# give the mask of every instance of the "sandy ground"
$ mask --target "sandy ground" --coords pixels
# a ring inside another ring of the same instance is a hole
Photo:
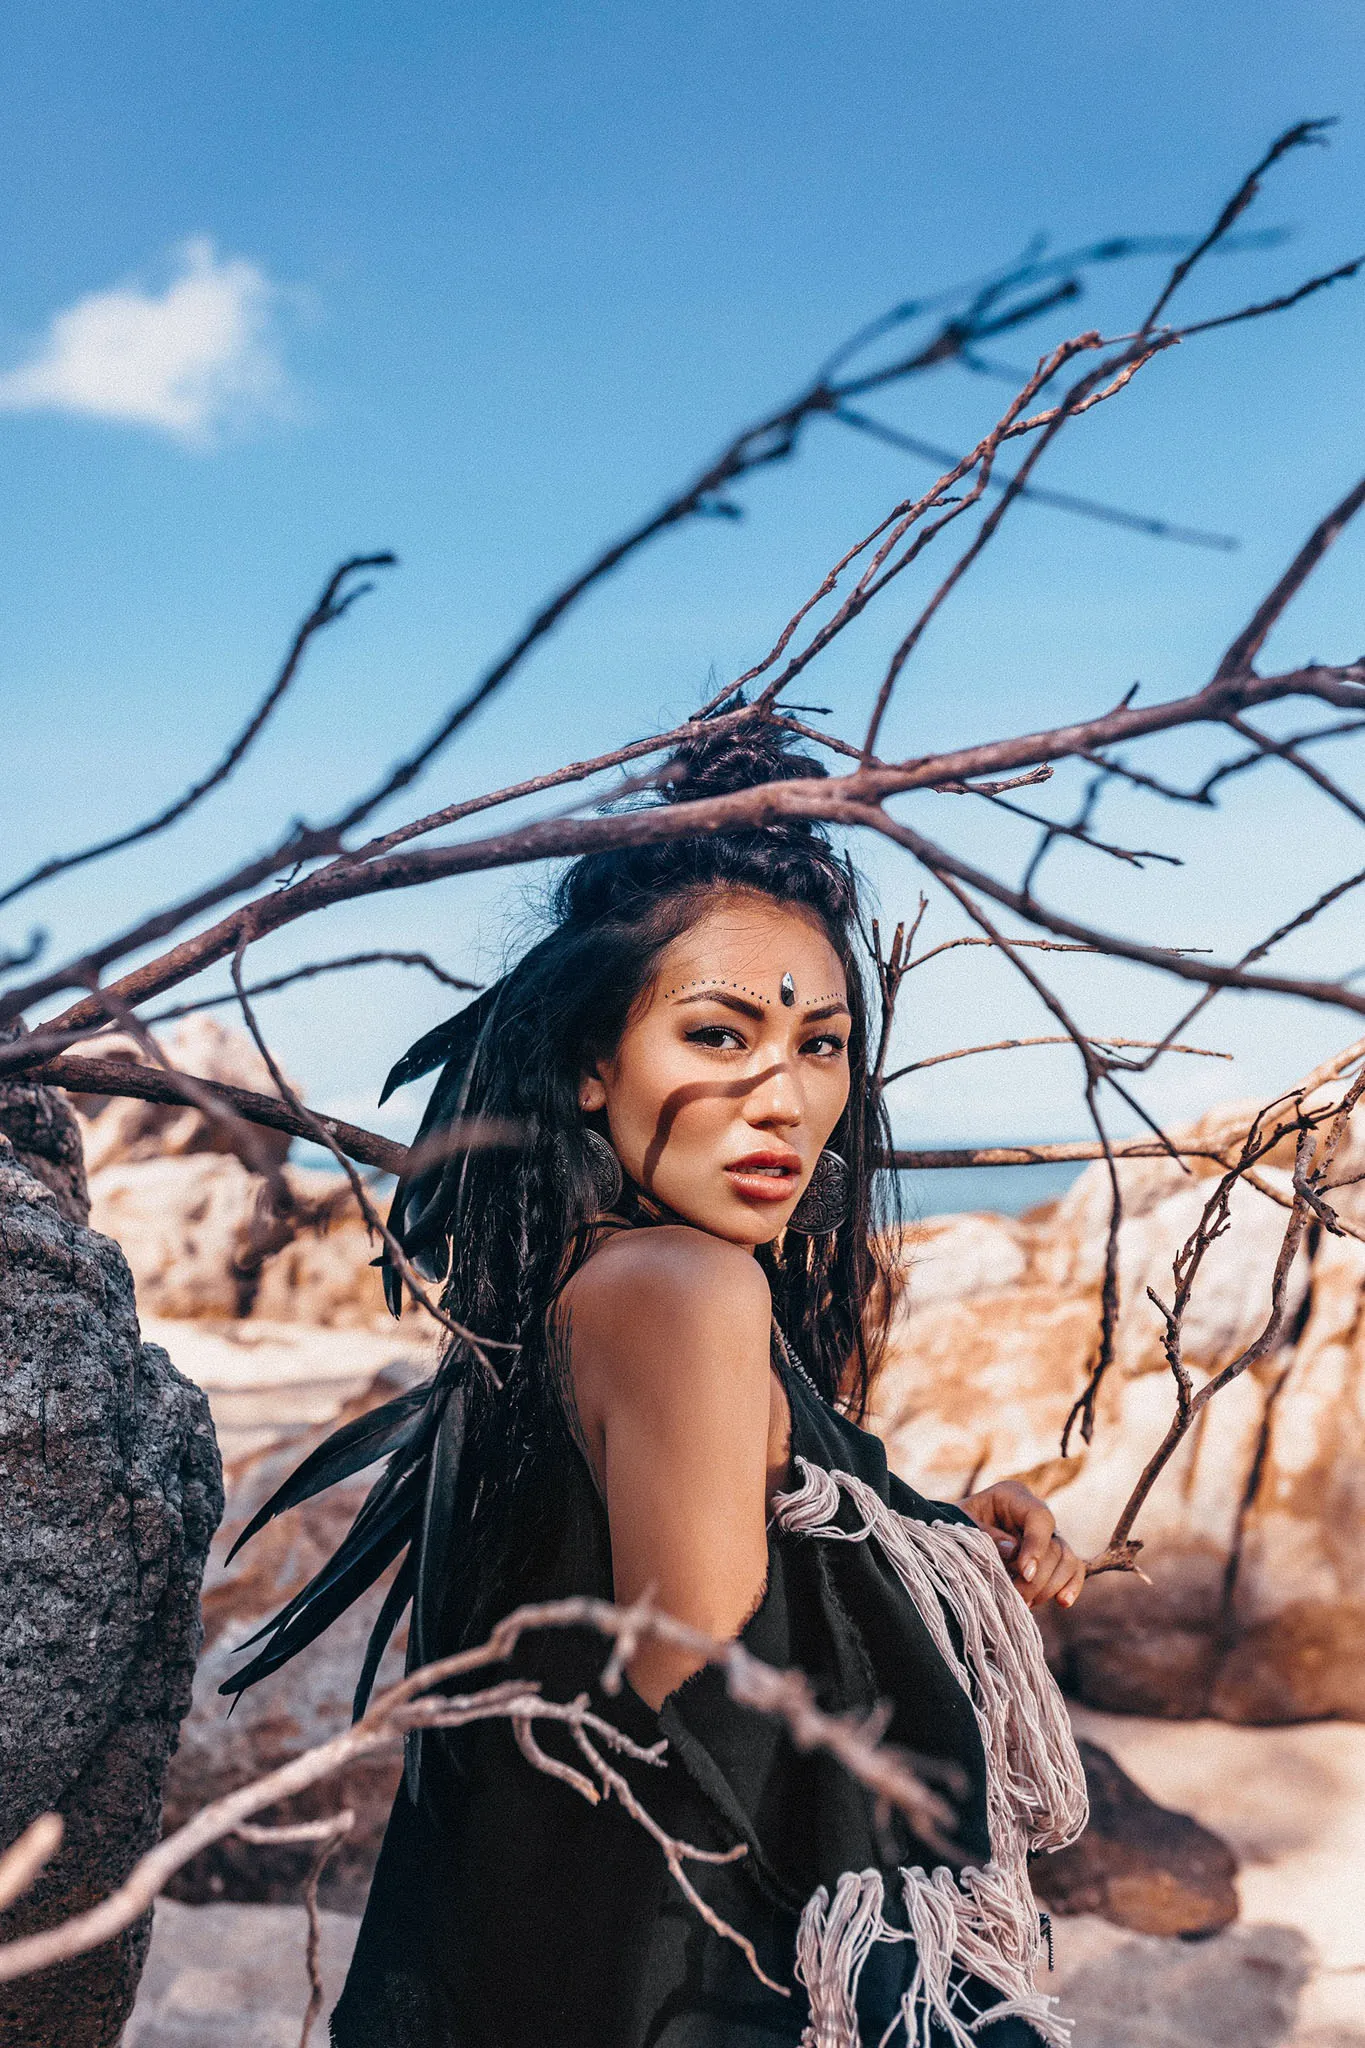
[[[1212,1722],[1172,1723],[1077,1711],[1078,1727],[1111,1750],[1156,1798],[1194,1813],[1232,1842],[1242,1861],[1240,1923],[1213,1939],[1195,1943],[1133,1935],[1090,1916],[1057,1922],[1054,1991],[1075,2023],[1074,2048],[1365,2048],[1365,1727],[1343,1723],[1247,1730]],[[151,1956],[123,2048],[297,2048],[306,1999],[301,1908],[221,1905],[193,1908],[162,1902],[157,1909]],[[345,1915],[324,1915],[324,1973],[330,2005],[342,1981],[356,1923]],[[313,2031],[314,2048],[326,2041],[325,2023]]]

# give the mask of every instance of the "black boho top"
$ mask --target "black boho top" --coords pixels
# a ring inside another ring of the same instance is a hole
[[[334,2048],[796,2048],[873,2048],[894,2025],[919,1963],[895,1880],[908,1867],[941,1864],[901,1817],[876,1814],[871,1796],[827,1753],[799,1754],[780,1722],[730,1701],[719,1669],[703,1668],[653,1712],[628,1686],[607,1698],[597,1685],[607,1652],[596,1631],[553,1630],[523,1637],[509,1672],[536,1676],[547,1698],[569,1701],[579,1694],[641,1746],[667,1741],[662,1765],[609,1757],[668,1835],[705,1850],[746,1849],[726,1864],[687,1863],[688,1875],[713,1912],[752,1943],[762,1969],[787,1995],[762,1983],[737,1945],[708,1925],[671,1876],[657,1841],[613,1798],[595,1806],[524,1757],[506,1720],[492,1719],[425,1741],[419,1798],[399,1788],[344,1992],[331,2020]],[[962,1792],[955,1832],[968,1864],[990,1858],[986,1750],[971,1699],[882,1548],[863,1540],[820,1542],[773,1523],[766,1591],[741,1640],[761,1660],[807,1673],[825,1709],[862,1715],[890,1702],[888,1741],[956,1767]],[[874,1942],[851,1982],[854,2014],[813,2027],[811,2001],[794,1971],[801,1914],[821,1884],[832,1894],[846,1872],[885,1875],[885,1920],[903,1933]],[[585,1458],[574,1446],[560,1497],[548,1505],[551,1531],[504,1606],[580,1594],[613,1596],[608,1521]],[[889,1473],[882,1444],[835,1413],[792,1368],[780,1365],[791,1408],[793,1462],[851,1477],[911,1524],[966,1524],[961,1509],[925,1500]],[[929,2039],[946,2044],[1002,1996],[978,1978],[960,1971],[948,2019],[931,2018]],[[971,2032],[982,2048],[1039,2048],[1039,2032],[1008,2014]],[[567,1730],[539,1721],[535,1737],[548,1754],[583,1767]],[[948,1616],[953,1648],[962,1655],[962,1629]],[[839,1514],[853,1528],[858,1516],[846,1500]]]

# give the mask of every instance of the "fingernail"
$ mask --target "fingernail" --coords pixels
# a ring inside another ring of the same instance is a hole
[[[1077,1594],[1072,1590],[1068,1590],[1059,1596],[1059,1604],[1065,1607],[1071,1606],[1074,1602]]]
[[[1031,1582],[1036,1575],[1037,1569],[1037,1564],[1036,1560],[1031,1560],[1022,1568],[1022,1576],[1026,1582]]]

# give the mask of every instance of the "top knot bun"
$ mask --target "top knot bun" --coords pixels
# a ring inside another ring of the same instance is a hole
[[[661,791],[666,802],[688,802],[731,794],[745,789],[783,780],[827,777],[827,770],[818,760],[794,748],[785,728],[765,717],[741,725],[715,729],[702,722],[695,737],[679,746],[670,760],[671,775]]]

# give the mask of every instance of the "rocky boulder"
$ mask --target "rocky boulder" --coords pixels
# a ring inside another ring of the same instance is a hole
[[[230,1124],[205,1115],[196,1108],[146,1102],[130,1097],[79,1094],[71,1097],[82,1123],[87,1171],[93,1175],[114,1164],[206,1153],[235,1155],[241,1139]],[[249,1037],[201,1012],[182,1021],[160,1040],[171,1064],[197,1077],[271,1095],[277,1093],[267,1066]],[[143,1066],[152,1063],[145,1047],[132,1037],[102,1035],[90,1048],[101,1056]],[[253,1141],[258,1154],[282,1163],[291,1145],[289,1134],[253,1126]]]
[[[1090,1798],[1090,1820],[1079,1840],[1068,1848],[1037,1858],[1032,1867],[1033,1888],[1040,1904],[1061,1915],[1092,1913],[1139,1933],[1190,1937],[1210,1935],[1237,1919],[1236,1858],[1226,1842],[1191,1817],[1162,1806],[1148,1796],[1107,1751],[1082,1738],[1079,1745]]]
[[[63,1847],[30,1893],[0,1918],[0,1939],[45,1926],[104,1897],[158,1837],[163,1777],[189,1697],[199,1638],[198,1592],[203,1563],[222,1504],[220,1470],[205,1397],[177,1373],[163,1350],[140,1342],[129,1268],[114,1244],[71,1220],[77,1176],[68,1169],[64,1191],[27,1170],[10,1138],[0,1137],[0,1747],[0,1848],[6,1847],[39,1812],[55,1808],[67,1824]],[[0,2039],[30,2048],[114,2048],[131,2006],[147,1938],[146,1924],[72,1964],[0,1988]],[[14,1116],[26,1159],[31,1156],[35,1106],[21,1099]],[[61,1105],[51,1105],[49,1130],[61,1134]]]
[[[47,1188],[53,1196],[60,1214],[70,1223],[87,1224],[90,1206],[80,1123],[66,1096],[59,1090],[16,1078],[0,1082],[0,1127],[12,1145],[16,1163]],[[9,1038],[13,1033],[3,1032],[0,1037]]]
[[[1095,1579],[1071,1614],[1045,1622],[1056,1669],[1077,1697],[1118,1711],[1260,1722],[1365,1714],[1365,1242],[1312,1228],[1291,1274],[1281,1348],[1220,1394],[1160,1479],[1137,1524],[1150,1586],[1127,1574]],[[1094,1350],[1108,1213],[1108,1177],[1102,1164],[1088,1168],[1064,1200],[1019,1219],[976,1216],[933,1218],[916,1232],[902,1287],[891,1353],[874,1392],[874,1420],[897,1470],[929,1494],[952,1499],[996,1477],[1021,1472],[1049,1498],[1067,1535],[1087,1554],[1100,1550],[1174,1407],[1160,1319],[1145,1290],[1170,1299],[1172,1262],[1214,1186],[1215,1163],[1157,1158],[1120,1163],[1125,1215],[1120,1237],[1121,1311],[1114,1364],[1100,1399],[1093,1442],[1060,1459],[1059,1437]],[[1263,1325],[1291,1187],[1289,1158],[1277,1153],[1260,1169],[1265,1191],[1243,1184],[1232,1199],[1231,1228],[1214,1246],[1196,1285],[1186,1326],[1186,1358],[1198,1385],[1247,1346]],[[1247,1127],[1251,1105],[1228,1105],[1184,1135],[1191,1143],[1223,1148]],[[1336,1166],[1340,1178],[1365,1169],[1365,1121],[1360,1115]],[[1344,1222],[1365,1230],[1365,1181],[1334,1195]]]
[[[389,1323],[378,1274],[370,1266],[376,1252],[346,1183],[336,1174],[290,1166],[282,1169],[295,1203],[294,1236],[281,1248],[261,1257],[256,1229],[262,1180],[233,1155],[207,1152],[114,1162],[91,1174],[91,1223],[118,1241],[133,1271],[140,1305],[146,1313],[167,1318],[233,1321],[252,1316],[331,1327],[381,1327]]]

